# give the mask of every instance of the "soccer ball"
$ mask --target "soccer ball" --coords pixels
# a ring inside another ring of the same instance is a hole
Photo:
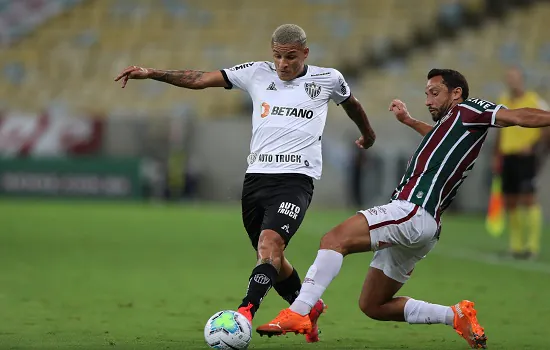
[[[223,311],[220,311],[213,315],[206,323],[204,331],[205,339],[210,348],[226,350],[234,349],[246,349],[250,342],[252,334],[251,324],[246,317],[236,311],[227,310]]]

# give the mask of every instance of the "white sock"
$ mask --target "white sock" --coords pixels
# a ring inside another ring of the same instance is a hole
[[[333,250],[322,249],[318,251],[318,254],[313,264],[309,269],[303,281],[299,296],[290,307],[291,310],[302,315],[307,315],[315,304],[321,297],[324,292],[333,279],[337,276],[341,268],[343,261],[343,255]]]
[[[409,299],[405,305],[404,312],[405,320],[411,324],[444,324],[453,326],[454,317],[454,313],[451,308],[451,307],[428,303],[426,302],[413,299]]]

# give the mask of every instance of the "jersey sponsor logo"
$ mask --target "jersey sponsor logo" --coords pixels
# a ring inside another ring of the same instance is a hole
[[[298,84],[291,82],[283,82],[283,87],[287,89],[293,89],[300,86],[300,84]]]
[[[322,88],[320,85],[315,83],[316,82],[313,82],[309,83],[305,83],[304,86],[306,93],[311,97],[309,98],[314,99],[319,96]]]
[[[270,111],[270,105],[268,103],[264,102],[261,105],[262,109],[261,118],[264,118],[268,116]]]
[[[230,71],[236,71],[250,67],[255,63],[253,62],[248,62],[250,63],[245,63],[235,66],[231,68],[230,67]]]
[[[280,116],[295,117],[299,118],[312,119],[314,114],[312,110],[299,108],[278,106],[273,106],[273,109],[267,102],[263,102],[261,106],[262,108],[262,112],[261,117],[264,118],[269,115],[276,116],[274,115]]]
[[[485,110],[490,108],[495,105],[494,104],[488,101],[481,99],[475,98],[471,98],[466,101],[471,102],[479,106],[483,109]]]
[[[292,203],[288,202],[281,202],[280,207],[279,205],[278,213],[281,214],[289,216],[291,218],[296,220],[299,213],[300,213],[301,209],[300,207]]]
[[[277,91],[277,90],[276,86],[274,82],[271,82],[271,83],[267,88],[266,90],[273,91]]]
[[[320,76],[330,75],[331,74],[330,70],[329,72],[318,73],[316,74],[312,74],[311,77],[315,77]]]
[[[291,163],[298,164],[302,163],[302,156],[294,154],[283,154],[251,153],[247,158],[248,165],[251,165],[256,162],[261,163]]]

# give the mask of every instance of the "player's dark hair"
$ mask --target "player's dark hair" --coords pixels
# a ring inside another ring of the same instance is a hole
[[[459,72],[455,70],[449,69],[432,69],[428,74],[427,78],[430,79],[437,76],[442,76],[443,82],[447,87],[450,92],[453,89],[458,87],[462,88],[462,97],[464,100],[468,99],[469,93],[469,88],[468,83],[465,77]]]

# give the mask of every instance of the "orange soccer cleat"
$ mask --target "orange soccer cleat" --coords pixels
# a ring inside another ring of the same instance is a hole
[[[281,311],[278,316],[268,323],[260,326],[256,330],[260,336],[266,335],[270,337],[274,335],[283,335],[287,333],[303,334],[307,334],[311,332],[313,328],[311,320],[309,315],[303,316],[287,308]]]
[[[306,341],[309,343],[319,342],[319,331],[317,323],[318,319],[327,307],[324,303],[322,299],[319,299],[315,305],[314,305],[309,314],[309,317],[311,321],[312,326],[312,330],[305,334]]]
[[[486,343],[487,339],[484,330],[479,324],[476,316],[477,312],[474,308],[474,303],[468,300],[464,300],[451,307],[454,313],[454,318],[453,327],[457,333],[467,341],[471,348],[476,349],[482,348],[486,350],[487,346]]]

